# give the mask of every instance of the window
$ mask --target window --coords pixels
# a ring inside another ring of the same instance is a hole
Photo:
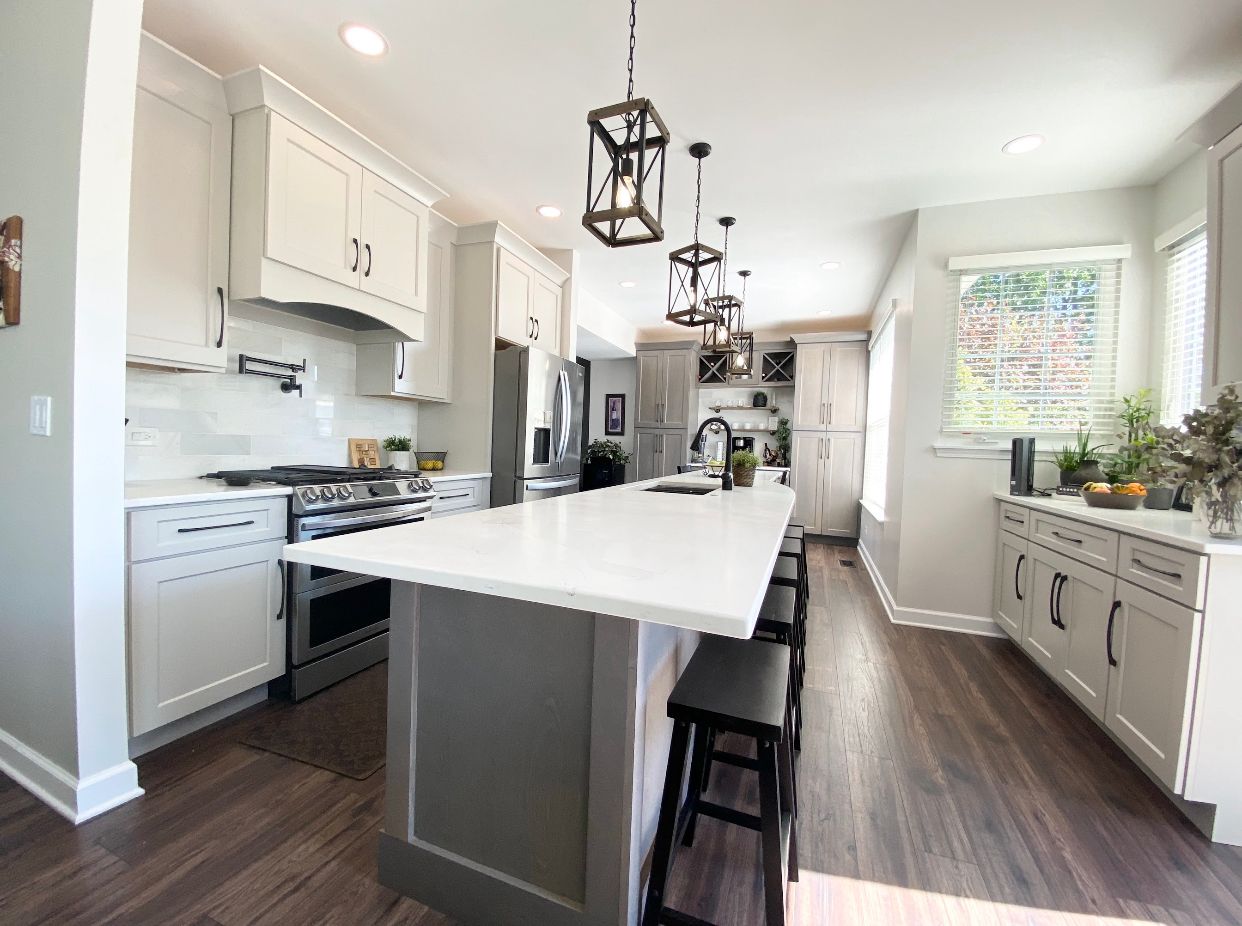
[[[941,429],[954,433],[1005,432],[1060,434],[1073,431],[1083,422],[1102,433],[1110,429],[1116,397],[1115,374],[1121,260],[1107,259],[971,269],[956,268],[950,275],[950,324]]]
[[[1205,305],[1207,276],[1207,244],[1205,232],[1201,230],[1167,250],[1166,287],[1166,302],[1164,322],[1164,342],[1161,385],[1161,421],[1167,425],[1179,424],[1184,415],[1200,404],[1203,366]]]
[[[891,411],[893,368],[893,323],[891,315],[873,339],[869,353],[868,394],[862,498],[883,511],[886,501],[889,436],[889,423]]]

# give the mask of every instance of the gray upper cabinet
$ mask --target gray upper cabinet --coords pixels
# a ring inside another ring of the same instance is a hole
[[[1220,389],[1227,384],[1242,382],[1242,351],[1237,348],[1242,342],[1242,127],[1238,127],[1207,152],[1209,189],[1207,198],[1208,272],[1203,386],[1205,402],[1215,401]]]
[[[794,406],[791,427],[796,430],[861,430],[865,424],[867,361],[867,344],[863,341],[799,343],[797,350]]]
[[[691,423],[691,401],[696,373],[694,351],[690,349],[655,349],[637,351],[637,409],[636,428],[687,428]]]

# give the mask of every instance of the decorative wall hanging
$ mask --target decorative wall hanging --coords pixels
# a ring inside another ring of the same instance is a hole
[[[716,287],[722,252],[699,242],[702,177],[702,161],[711,153],[711,146],[703,141],[690,146],[689,153],[698,161],[696,187],[694,243],[670,252],[669,293],[666,321],[687,327],[697,327],[715,323],[722,320],[711,304],[709,299]]]
[[[606,394],[605,401],[605,434],[609,436],[622,436],[625,432],[625,394]]]
[[[586,207],[582,220],[583,226],[607,247],[622,247],[663,240],[662,216],[664,192],[665,156],[670,134],[649,98],[634,99],[634,65],[636,0],[631,0],[627,95],[625,102],[588,112],[589,144]]]
[[[14,326],[20,323],[22,254],[22,218],[18,216],[11,216],[0,223],[0,328]]]

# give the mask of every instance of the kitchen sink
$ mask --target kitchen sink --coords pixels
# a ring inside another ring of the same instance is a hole
[[[642,491],[701,496],[711,493],[719,489],[718,485],[711,486],[682,484],[657,484],[656,486],[648,487]]]

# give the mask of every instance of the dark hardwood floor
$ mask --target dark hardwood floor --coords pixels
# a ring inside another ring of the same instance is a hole
[[[839,565],[853,550],[814,544],[811,548],[813,588],[804,742],[799,771],[801,881],[790,890],[792,924],[1088,924],[1156,923],[1180,926],[1242,923],[1242,851],[1209,844],[1069,699],[1007,642],[889,625],[863,570]],[[0,775],[0,923],[123,924],[403,924],[451,926],[451,920],[378,886],[375,870],[384,773],[361,782],[237,744],[240,731],[270,707],[261,706],[139,760],[146,796],[75,829]],[[680,854],[670,900],[684,911],[730,926],[761,925],[757,834],[704,818],[694,848]],[[713,799],[756,810],[757,790],[745,771],[718,765],[713,778]]]

